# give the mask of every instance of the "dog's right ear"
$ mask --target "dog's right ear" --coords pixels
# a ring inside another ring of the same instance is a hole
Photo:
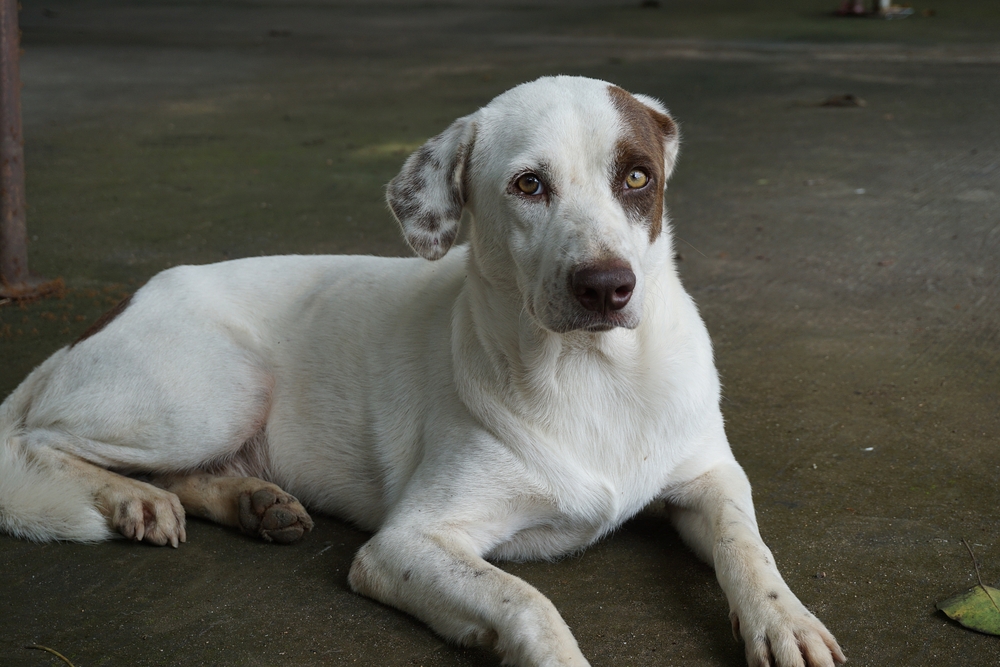
[[[401,171],[389,184],[387,190],[387,202],[399,224],[409,245],[422,257],[432,260],[440,259],[450,248],[458,235],[460,221],[466,200],[465,183],[466,170],[474,142],[476,126],[473,114],[457,120],[443,132],[429,140],[407,159]]]

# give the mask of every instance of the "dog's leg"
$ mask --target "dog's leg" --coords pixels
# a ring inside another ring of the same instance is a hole
[[[292,496],[273,484],[254,477],[229,477],[200,473],[157,475],[151,479],[152,483],[176,495],[186,511],[195,516],[240,529],[244,533],[279,543],[291,543],[297,541],[313,528],[313,522],[303,506]]]
[[[186,539],[184,510],[177,496],[147,483],[118,474],[84,460],[76,455],[48,448],[36,448],[31,453],[34,464],[48,471],[50,475],[88,492],[96,510],[106,519],[109,527],[129,539],[176,547]]]
[[[383,529],[361,548],[354,561],[349,576],[350,586],[357,592],[403,610],[419,618],[444,637],[460,644],[492,646],[503,656],[504,663],[521,667],[580,667],[588,665],[570,631],[551,602],[526,582],[501,570],[482,559],[464,536],[453,525],[431,533],[425,525]]]
[[[741,468],[735,462],[717,466],[694,480],[666,493],[674,522],[685,541],[715,568],[718,580],[729,601],[734,634],[740,633],[745,643],[747,660],[751,667],[829,667],[847,661],[834,637],[802,604],[783,581],[770,551],[761,539],[756,522],[749,483]]]

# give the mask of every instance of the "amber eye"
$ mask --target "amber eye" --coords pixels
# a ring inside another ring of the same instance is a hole
[[[523,194],[535,196],[543,194],[544,188],[539,177],[532,173],[526,173],[518,178],[516,182],[517,187]]]
[[[629,189],[638,189],[644,187],[648,182],[649,178],[646,172],[641,169],[634,169],[626,176],[626,184]]]

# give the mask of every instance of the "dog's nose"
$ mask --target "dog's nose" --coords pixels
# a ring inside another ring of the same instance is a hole
[[[620,310],[627,305],[635,288],[636,278],[632,270],[626,266],[612,266],[610,267],[586,267],[578,270],[572,275],[571,286],[574,296],[585,309],[606,315],[610,312]]]

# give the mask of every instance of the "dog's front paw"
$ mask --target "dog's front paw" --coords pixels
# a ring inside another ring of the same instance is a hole
[[[239,521],[241,530],[248,534],[260,537],[267,541],[285,544],[296,542],[313,529],[313,522],[303,506],[292,496],[271,484],[259,489],[242,493],[239,498]]]
[[[792,593],[786,590],[769,592],[765,598],[743,606],[742,610],[733,610],[730,615],[735,636],[742,635],[746,648],[747,663],[751,667],[833,667],[847,660],[834,637],[816,617],[806,609]]]

